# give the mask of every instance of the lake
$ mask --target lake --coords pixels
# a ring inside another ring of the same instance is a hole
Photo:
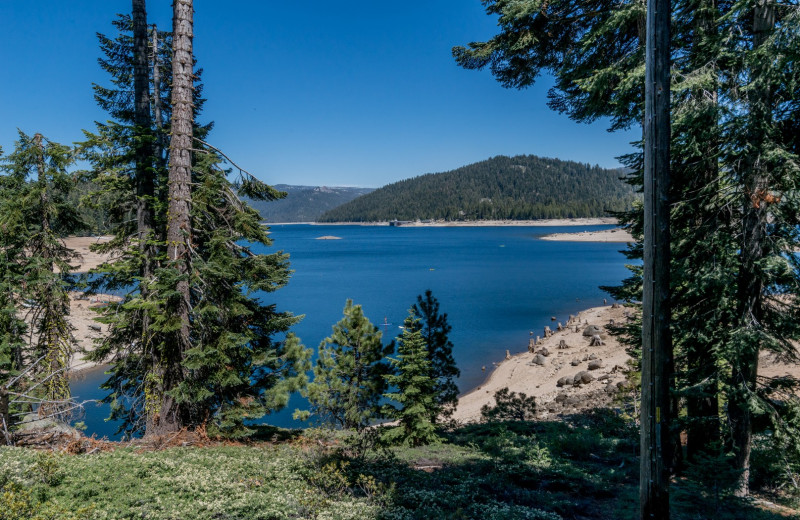
[[[544,234],[608,229],[614,226],[528,227],[418,227],[274,225],[271,229],[275,245],[262,251],[284,250],[290,254],[294,273],[287,287],[263,296],[278,307],[306,317],[293,329],[307,347],[316,348],[341,317],[346,298],[362,305],[366,316],[384,331],[385,342],[398,335],[409,308],[426,289],[432,290],[453,329],[454,357],[460,369],[459,387],[463,393],[481,384],[495,363],[503,359],[507,349],[514,353],[526,350],[530,331],[541,336],[545,325],[552,325],[551,316],[562,322],[584,308],[601,305],[607,296],[598,286],[616,285],[629,275],[621,251],[625,243],[554,242],[537,239]],[[79,399],[97,399],[103,396],[98,385],[106,378],[100,369],[76,377],[72,383],[73,395]],[[117,425],[104,422],[109,407],[88,405],[86,415],[87,434],[112,437]],[[264,418],[268,423],[286,427],[302,425],[290,418],[295,408],[304,406],[301,396],[294,396],[287,409]],[[317,240],[330,234],[341,240]]]

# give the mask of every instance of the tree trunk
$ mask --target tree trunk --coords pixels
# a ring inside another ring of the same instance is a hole
[[[644,242],[642,384],[640,483],[640,513],[642,519],[669,519],[669,493],[670,463],[672,457],[670,423],[671,408],[670,391],[672,349],[670,331],[669,275],[670,263],[669,191],[670,131],[670,0],[647,0],[645,114],[644,185]]]
[[[152,269],[151,260],[146,253],[148,249],[147,242],[153,228],[152,200],[154,193],[154,186],[152,156],[152,141],[149,88],[147,25],[145,0],[132,0],[134,92],[134,119],[136,139],[135,146],[135,155],[137,198],[137,233],[140,250],[144,255],[143,275],[145,279],[149,278]]]
[[[192,48],[193,26],[193,9],[192,0],[175,0],[173,6],[173,45],[172,134],[170,152],[168,217],[167,222],[167,260],[180,276],[175,289],[179,297],[172,311],[181,324],[174,341],[168,341],[160,359],[156,360],[156,377],[160,384],[161,407],[154,416],[148,415],[147,434],[161,434],[176,430],[183,426],[183,415],[178,404],[167,394],[179,385],[183,377],[182,359],[190,346],[190,260],[188,246],[191,242],[190,208],[191,198],[190,188],[192,163],[193,83],[193,61]]]
[[[143,300],[148,300],[150,292],[146,282],[152,279],[155,266],[156,249],[149,243],[153,238],[154,226],[153,204],[155,193],[155,176],[153,158],[151,106],[149,91],[148,50],[147,22],[145,0],[132,0],[134,96],[134,121],[136,138],[135,147],[135,182],[137,193],[137,239],[142,262],[141,273],[143,283],[139,285],[140,295]],[[141,343],[147,349],[155,349],[151,336],[149,314],[143,310],[141,318]],[[149,388],[145,393],[145,410],[157,410],[161,407],[162,391]],[[149,354],[153,360],[153,365],[158,366],[161,362],[159,353],[154,350],[150,350]],[[150,416],[147,425],[150,425]]]
[[[759,194],[767,193],[769,189],[769,174],[764,165],[763,151],[766,139],[764,133],[771,120],[772,95],[768,87],[753,88],[748,100],[750,112],[748,143],[751,152],[746,161],[743,179],[743,212],[739,278],[737,286],[741,335],[739,357],[732,369],[733,389],[728,408],[736,466],[740,473],[736,494],[741,497],[749,495],[750,459],[752,443],[752,415],[748,402],[751,394],[755,392],[764,304],[764,281],[760,266],[767,254],[766,247],[768,218],[766,202],[758,198]],[[753,50],[763,45],[776,22],[774,4],[767,0],[759,0],[754,8],[753,31]],[[757,81],[762,78],[764,65],[759,64],[753,67],[751,81]]]

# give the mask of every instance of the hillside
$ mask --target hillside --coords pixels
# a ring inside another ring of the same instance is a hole
[[[263,219],[269,222],[309,222],[314,221],[324,213],[352,200],[360,196],[372,192],[373,188],[335,187],[324,187],[300,186],[280,184],[274,188],[288,193],[286,198],[273,202],[259,201],[247,199],[248,203],[258,211]]]
[[[434,219],[455,220],[569,218],[606,216],[609,210],[617,211],[629,208],[635,197],[633,190],[619,178],[625,174],[621,168],[611,170],[574,162],[526,155],[511,157],[499,156],[443,173],[427,174],[388,185],[324,213],[317,221],[323,222]]]

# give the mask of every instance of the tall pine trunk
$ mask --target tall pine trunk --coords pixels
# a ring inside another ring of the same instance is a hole
[[[173,6],[173,60],[172,117],[169,174],[169,192],[167,226],[167,260],[178,276],[175,288],[177,296],[170,311],[179,324],[174,340],[165,342],[163,350],[154,362],[155,377],[160,386],[161,405],[154,417],[148,414],[147,434],[161,434],[180,429],[183,425],[184,414],[179,403],[169,394],[183,381],[182,363],[185,352],[190,348],[190,268],[189,245],[192,239],[190,217],[191,191],[193,104],[193,61],[192,48],[193,26],[193,0],[175,0]]]
[[[148,52],[147,22],[145,0],[132,0],[134,96],[134,120],[136,137],[135,156],[137,200],[137,232],[140,249],[144,254],[148,250],[147,242],[153,227],[152,199],[155,191],[154,180],[151,122],[149,87]],[[143,267],[145,280],[151,275],[152,266],[147,254],[145,254]]]
[[[137,239],[142,262],[141,271],[142,281],[139,286],[141,300],[147,300],[150,294],[148,283],[152,279],[155,266],[156,249],[152,244],[154,229],[154,217],[153,204],[155,192],[155,175],[153,159],[152,132],[152,122],[150,108],[147,21],[145,0],[132,0],[134,112],[134,131],[136,138],[134,146],[135,166],[135,182],[137,198]],[[151,326],[149,314],[142,310],[140,335],[142,344],[151,349],[155,347],[151,337]],[[149,388],[145,393],[145,409],[150,410],[158,409],[161,399],[160,392]],[[149,356],[156,358],[159,354],[152,349]]]
[[[732,382],[733,389],[728,408],[736,466],[740,473],[736,494],[743,497],[749,495],[750,460],[753,433],[752,412],[749,402],[751,394],[755,393],[765,303],[764,298],[765,283],[762,263],[768,254],[767,247],[768,204],[760,198],[770,190],[770,181],[763,154],[767,138],[765,134],[771,121],[772,96],[769,87],[759,85],[767,65],[757,59],[752,69],[751,79],[756,85],[749,94],[749,129],[747,142],[748,150],[742,182],[744,190],[743,196],[742,235],[739,276],[737,285],[740,325],[739,353],[732,370]],[[776,22],[775,4],[768,0],[759,0],[754,7],[753,18],[753,51],[765,43]]]

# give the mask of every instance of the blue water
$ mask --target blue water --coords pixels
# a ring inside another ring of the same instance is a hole
[[[608,229],[613,226],[561,227],[494,227],[454,228],[281,225],[271,227],[274,245],[263,252],[282,250],[290,253],[293,273],[289,286],[263,297],[278,307],[306,317],[293,329],[307,347],[316,348],[340,317],[347,297],[362,305],[366,316],[385,331],[386,341],[395,336],[416,296],[431,288],[453,328],[454,356],[462,374],[457,384],[463,392],[481,384],[494,363],[503,359],[507,348],[513,353],[526,350],[530,330],[541,336],[544,325],[551,325],[551,316],[564,323],[569,315],[591,306],[601,305],[606,295],[597,287],[616,284],[629,275],[621,251],[625,244],[543,241],[537,237],[556,232]],[[98,387],[105,377],[99,369],[73,381],[73,392],[80,400],[103,397]],[[107,407],[88,407],[86,415],[87,432],[111,437],[117,426],[103,421],[108,413]],[[286,410],[264,418],[267,423],[288,427],[301,425],[290,418],[294,409],[303,406],[302,398],[295,395]],[[342,240],[316,240],[323,235],[335,235]]]

